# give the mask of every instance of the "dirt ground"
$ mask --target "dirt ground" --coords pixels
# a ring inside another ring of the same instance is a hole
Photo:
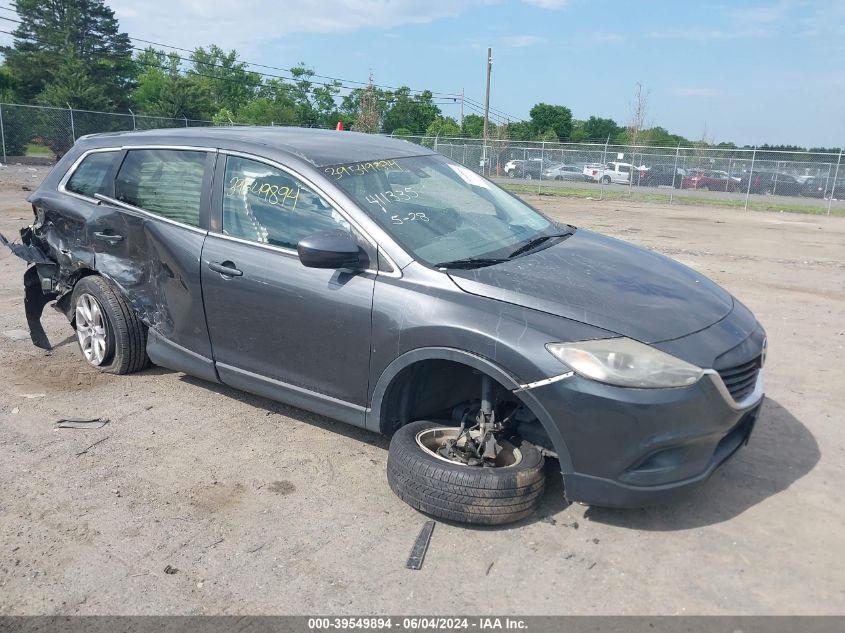
[[[48,307],[44,323],[55,349],[47,353],[18,338],[25,325],[21,276],[26,265],[8,253],[0,253],[0,615],[29,614],[824,614],[845,614],[845,436],[841,414],[845,401],[845,218],[537,197],[529,200],[552,216],[658,250],[712,277],[745,302],[768,330],[767,401],[750,444],[686,502],[631,512],[566,505],[551,463],[550,486],[535,517],[501,529],[476,529],[438,523],[422,571],[409,571],[403,566],[425,518],[392,495],[385,479],[386,439],[306,412],[158,368],[127,377],[98,374],[82,363],[68,323]],[[35,188],[47,168],[0,167],[0,231],[10,238],[32,217],[21,186]],[[112,421],[98,430],[55,429],[58,418],[104,416]]]

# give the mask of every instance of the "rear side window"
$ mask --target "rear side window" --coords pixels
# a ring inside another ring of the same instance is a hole
[[[164,150],[146,149],[129,151],[117,175],[115,183],[115,195],[116,199],[169,219],[194,226],[199,226],[200,206],[206,158],[206,152],[186,150]]]
[[[71,176],[65,186],[66,190],[93,198],[95,194],[109,195],[107,178],[111,172],[114,161],[119,153],[114,151],[98,152],[87,155]]]

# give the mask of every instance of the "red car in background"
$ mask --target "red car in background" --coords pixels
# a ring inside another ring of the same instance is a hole
[[[716,170],[701,170],[689,172],[682,180],[682,188],[733,192],[737,190],[739,184],[737,180],[729,176],[727,172]]]

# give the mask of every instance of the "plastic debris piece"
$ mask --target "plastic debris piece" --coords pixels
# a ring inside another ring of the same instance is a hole
[[[57,428],[82,429],[99,429],[109,423],[110,419],[97,417],[98,418],[68,418],[57,420]]]
[[[406,564],[407,569],[420,570],[422,567],[436,521],[430,520],[425,523],[418,536],[412,548],[411,553]]]

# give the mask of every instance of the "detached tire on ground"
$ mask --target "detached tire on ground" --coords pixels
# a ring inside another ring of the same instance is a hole
[[[77,340],[84,359],[91,365],[104,372],[116,374],[129,374],[143,369],[150,363],[146,353],[147,328],[124,298],[103,277],[89,276],[80,280],[73,289],[72,306],[77,334]]]
[[[446,427],[442,424],[426,421],[418,421],[402,427],[395,432],[390,443],[387,469],[388,483],[396,495],[417,510],[442,519],[465,523],[495,525],[515,522],[531,514],[541,499],[545,488],[544,459],[538,449],[525,441],[517,446],[520,456],[518,463],[505,467],[491,467],[469,466],[439,457],[422,448],[416,439],[422,431]]]

